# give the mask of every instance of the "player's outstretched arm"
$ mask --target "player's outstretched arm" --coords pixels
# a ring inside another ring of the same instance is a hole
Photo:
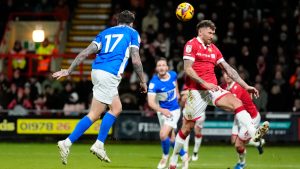
[[[215,85],[211,83],[207,83],[206,81],[199,77],[195,71],[192,67],[192,66],[194,62],[190,60],[185,59],[184,62],[184,70],[187,76],[188,76],[193,80],[198,83],[205,88],[209,90],[212,90],[217,91],[219,89],[218,86]]]
[[[73,61],[69,68],[67,69],[63,69],[54,73],[53,73],[52,77],[59,79],[59,78],[70,75],[73,70],[86,58],[91,54],[98,52],[101,48],[101,43],[99,50],[97,46],[95,43],[91,43],[90,45],[79,53]]]
[[[236,82],[238,83],[250,93],[253,93],[256,98],[259,97],[259,93],[257,89],[253,87],[248,85],[239,75],[236,70],[229,65],[226,61],[223,61],[219,63],[220,67],[224,70],[222,71],[226,71],[226,72],[230,78],[231,78]]]
[[[147,91],[147,86],[143,73],[143,65],[142,65],[139,53],[139,49],[135,47],[131,47],[130,50],[130,55],[132,59],[132,62],[134,70],[137,74],[139,78],[140,82],[140,86],[143,93],[146,93]]]

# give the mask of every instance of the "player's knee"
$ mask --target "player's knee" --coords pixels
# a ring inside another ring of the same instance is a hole
[[[115,117],[119,117],[118,116],[122,111],[122,106],[117,106],[119,107],[116,107],[111,110],[110,111],[111,115],[112,113]]]
[[[236,146],[236,149],[237,153],[241,154],[245,152],[245,147],[240,145]]]
[[[160,131],[160,138],[161,140],[165,140],[168,136],[168,134],[166,132],[162,131]]]
[[[90,111],[87,116],[89,117],[92,122],[94,122],[100,118],[100,115],[96,112]]]

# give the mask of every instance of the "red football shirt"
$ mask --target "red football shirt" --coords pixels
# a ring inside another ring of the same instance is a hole
[[[241,100],[247,112],[250,114],[251,118],[255,118],[257,116],[258,112],[256,107],[251,98],[249,93],[242,87],[238,84],[238,83],[234,82],[229,86],[226,84],[221,85],[222,88],[229,91],[235,96]]]
[[[184,48],[183,60],[184,59],[195,61],[192,67],[200,78],[201,78],[207,82],[217,85],[217,79],[214,70],[215,66],[224,60],[222,55],[218,48],[213,44],[211,44],[207,46],[205,46],[201,39],[199,37],[195,37],[187,42]],[[205,90],[202,86],[191,79],[187,76],[186,79],[185,84],[188,89]]]

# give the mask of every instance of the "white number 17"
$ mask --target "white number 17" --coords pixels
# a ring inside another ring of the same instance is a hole
[[[115,48],[119,42],[120,42],[123,37],[124,34],[110,34],[105,36],[106,42],[105,53],[110,52],[112,52]],[[115,42],[113,44],[109,50],[110,43],[112,38],[117,38]]]

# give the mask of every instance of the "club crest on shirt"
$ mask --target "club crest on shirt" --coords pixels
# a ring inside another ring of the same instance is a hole
[[[189,53],[192,51],[192,46],[191,45],[187,45],[185,50],[188,54]]]
[[[154,83],[150,83],[149,85],[149,89],[153,89],[155,85]]]
[[[208,51],[209,52],[210,52],[211,54],[212,50],[209,46]]]

